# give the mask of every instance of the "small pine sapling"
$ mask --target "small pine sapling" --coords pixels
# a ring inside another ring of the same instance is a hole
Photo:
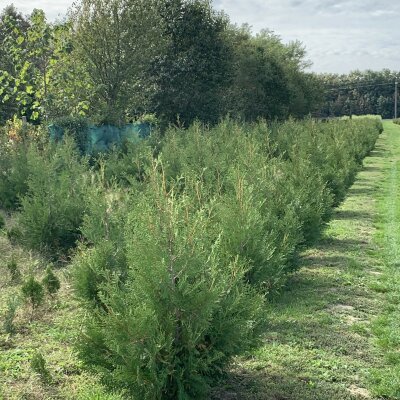
[[[22,234],[21,230],[17,227],[11,227],[11,228],[7,230],[7,237],[11,244],[16,244],[20,241]]]
[[[21,273],[18,267],[18,265],[15,259],[13,257],[7,264],[7,269],[11,277],[11,282],[14,283],[18,282],[19,281],[21,277]]]
[[[49,383],[51,379],[51,376],[49,371],[46,365],[46,361],[43,356],[40,352],[35,352],[35,353],[31,360],[30,365],[32,370],[39,375],[42,381],[46,383]]]
[[[31,275],[28,280],[24,283],[21,289],[24,297],[27,302],[30,302],[32,309],[34,309],[43,302],[44,295],[44,291],[43,287],[40,283],[36,281],[34,277]]]
[[[60,281],[56,275],[54,273],[51,267],[49,265],[46,270],[46,274],[42,282],[43,285],[49,295],[52,296],[57,293],[61,286]]]
[[[15,328],[14,321],[16,313],[18,306],[18,299],[16,298],[10,298],[7,303],[7,309],[4,316],[3,326],[4,330],[7,334],[14,334],[16,330]]]

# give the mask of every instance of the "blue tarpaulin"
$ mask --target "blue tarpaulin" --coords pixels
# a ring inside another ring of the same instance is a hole
[[[151,127],[149,123],[133,123],[120,127],[109,125],[96,126],[92,125],[88,125],[84,132],[79,132],[79,137],[75,136],[73,132],[69,132],[75,139],[81,151],[87,154],[95,154],[109,151],[113,146],[119,146],[125,142],[134,143],[150,135]],[[56,124],[49,125],[49,135],[51,140],[56,142],[62,140],[66,130],[65,128]]]

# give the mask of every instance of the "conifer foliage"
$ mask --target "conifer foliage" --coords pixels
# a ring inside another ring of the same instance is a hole
[[[59,279],[58,278],[54,273],[51,267],[49,265],[46,270],[46,274],[44,278],[43,279],[42,283],[47,292],[52,296],[56,293],[57,293],[60,288],[61,284]]]
[[[7,236],[31,249],[43,251],[53,257],[63,256],[79,243],[73,258],[72,273],[76,295],[87,312],[77,346],[81,360],[99,375],[108,387],[126,393],[133,399],[199,399],[207,397],[208,389],[233,357],[250,349],[258,343],[265,319],[265,298],[281,288],[288,274],[298,269],[297,252],[318,238],[334,207],[341,202],[368,152],[372,150],[382,127],[380,119],[356,119],[319,123],[313,120],[296,121],[274,124],[262,122],[247,124],[226,119],[211,128],[196,122],[187,129],[170,128],[163,137],[157,135],[144,140],[137,149],[121,150],[93,161],[91,169],[87,158],[81,157],[71,138],[58,144],[28,143],[26,155],[28,174],[15,174],[23,190],[9,193],[10,181],[4,178],[0,193],[5,198],[19,197],[20,213],[15,226],[9,229]],[[22,294],[33,310],[43,302],[45,288],[51,296],[59,289],[59,280],[49,268],[41,285],[31,276],[23,283]],[[24,164],[16,157],[7,160],[10,173]],[[10,307],[7,329],[11,332],[14,310]],[[16,273],[18,265],[10,264],[10,280]]]
[[[86,195],[90,186],[88,181],[87,166],[84,160],[80,160],[74,142],[69,140],[56,147],[47,146],[40,154],[36,154],[35,160],[31,162],[31,170],[27,182],[28,189],[26,194],[21,200],[21,211],[19,222],[22,233],[22,240],[27,247],[37,250],[45,251],[52,256],[62,253],[74,246],[79,236],[79,228],[82,222],[86,207]]]
[[[42,285],[38,281],[37,282],[32,274],[23,285],[21,289],[24,299],[29,302],[33,309],[37,308],[43,301],[44,295],[44,290]]]
[[[212,220],[213,208],[211,204],[206,206],[196,204],[196,194],[188,190],[178,195],[174,185],[168,188],[162,174],[155,167],[151,174],[148,188],[139,197],[133,210],[129,213],[125,229],[125,249],[127,260],[127,274],[123,280],[110,276],[102,285],[100,291],[102,306],[93,310],[87,322],[86,334],[80,344],[80,354],[85,362],[99,372],[110,385],[127,389],[135,399],[176,399],[203,398],[210,381],[232,357],[253,346],[257,340],[257,328],[262,322],[263,298],[243,280],[247,266],[235,258],[226,257],[221,247],[220,235],[216,234]]]

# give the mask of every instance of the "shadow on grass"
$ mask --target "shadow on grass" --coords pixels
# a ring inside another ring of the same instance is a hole
[[[212,391],[210,399],[215,400],[326,400],[330,399],[353,400],[355,399],[344,386],[334,382],[323,382],[294,374],[292,374],[287,370],[285,374],[280,371],[275,371],[271,370],[256,371],[241,370],[233,372],[224,380],[219,388]]]
[[[319,242],[315,248],[320,251],[326,251],[330,253],[335,252],[342,254],[347,252],[351,253],[358,252],[365,249],[369,244],[368,240],[350,239],[352,238],[341,239],[330,237],[322,237]]]
[[[372,217],[373,218],[369,212],[358,210],[338,210],[333,216],[334,221],[335,220],[348,220],[352,219],[357,220],[372,220]]]
[[[364,196],[366,195],[371,196],[376,192],[378,188],[375,186],[367,185],[369,186],[365,186],[355,187],[351,188],[348,193],[349,196]]]
[[[361,170],[361,171],[370,172],[382,172],[382,167],[378,167],[374,165],[364,165]]]
[[[234,366],[231,372],[213,393],[210,399],[233,400],[350,400],[361,399],[358,395],[351,392],[351,388],[359,389],[356,384],[358,380],[352,378],[362,366],[372,364],[377,354],[371,353],[368,330],[363,323],[371,312],[377,313],[375,300],[362,285],[348,284],[346,275],[364,268],[357,259],[343,254],[354,252],[365,246],[366,242],[354,239],[341,239],[326,237],[321,240],[314,252],[300,259],[299,263],[303,268],[289,276],[283,291],[270,299],[268,310],[268,328],[263,339],[265,343],[253,359],[239,360],[239,366]],[[361,218],[370,218],[370,214],[359,212],[344,212],[342,217]],[[335,270],[343,270],[344,274]]]
[[[354,269],[358,266],[354,258],[345,256],[338,254],[339,255],[332,254],[334,255],[328,256],[308,255],[300,259],[299,264],[302,267],[325,266],[323,267],[330,266],[339,267],[347,269],[350,268]]]
[[[366,165],[368,166],[363,166],[362,171],[371,172],[382,172],[382,171],[381,167],[371,166],[373,165]]]
[[[273,322],[269,326],[270,332],[274,333],[279,332],[279,340],[275,342],[272,338],[268,346],[273,346],[277,345],[295,349],[297,344],[301,342],[302,350],[307,355],[307,348],[312,355],[314,349],[318,349],[318,354],[328,354],[333,358],[348,356],[369,362],[373,360],[373,356],[368,350],[370,349],[368,337],[354,334],[349,327],[352,325],[340,324],[334,323],[339,319],[354,321],[362,321],[363,313],[351,311],[341,313],[340,307],[343,302],[337,301],[339,312],[335,311],[335,304],[333,304],[331,309],[326,309],[318,310],[310,309],[308,314],[306,305],[302,304],[304,314],[303,319],[297,319],[283,318]],[[319,320],[315,317],[315,313],[319,313]],[[344,295],[341,300],[347,300]]]
[[[379,144],[377,144],[373,150],[367,155],[370,157],[379,157],[379,158],[383,157],[387,157],[389,153],[387,149],[383,146]]]
[[[388,153],[385,149],[376,149],[376,150],[371,152],[369,156],[370,157],[383,158],[387,157]]]

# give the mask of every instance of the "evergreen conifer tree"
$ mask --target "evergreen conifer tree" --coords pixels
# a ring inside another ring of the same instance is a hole
[[[79,344],[80,355],[84,362],[101,374],[108,385],[128,390],[134,399],[199,399],[205,396],[209,384],[232,357],[252,347],[257,341],[257,333],[263,319],[263,297],[243,281],[247,266],[237,258],[227,257],[221,247],[220,237],[213,223],[213,205],[197,206],[195,193],[185,191],[178,194],[173,184],[168,189],[163,175],[154,168],[148,187],[140,196],[128,216],[125,228],[125,247],[128,270],[123,282],[117,275],[108,274],[99,292],[103,307],[92,308],[85,323],[86,331]]]

